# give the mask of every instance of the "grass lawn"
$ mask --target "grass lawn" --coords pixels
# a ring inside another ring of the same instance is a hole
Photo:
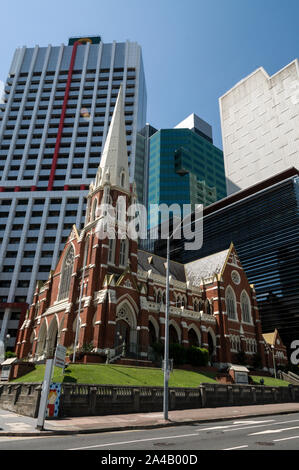
[[[62,369],[55,367],[53,378],[53,382],[63,382],[93,384],[129,385],[146,386],[163,386],[164,382],[164,376],[162,370],[153,368],[129,367],[117,365],[109,365],[103,364],[91,365],[71,364],[66,369],[64,379],[62,373]],[[213,378],[213,374],[200,373],[193,371],[176,369],[170,374],[169,387],[196,387],[203,383],[217,383]],[[35,370],[11,382],[42,382],[44,377],[45,365],[38,365]]]
[[[264,381],[264,385],[267,386],[288,386],[289,384],[290,383],[283,380],[265,376],[264,377],[258,376],[253,376],[252,374],[251,378],[253,379],[254,383],[260,385],[260,381],[263,377]]]
[[[92,384],[98,384],[148,386],[163,386],[164,382],[164,375],[161,369],[156,368],[129,367],[120,365],[92,364],[85,365],[81,364],[71,364],[66,368],[64,378],[62,374],[62,369],[55,367],[53,378],[53,382],[62,382]],[[203,383],[217,383],[214,378],[215,374],[204,372],[201,373],[194,371],[175,369],[170,375],[169,384],[170,387],[196,387]],[[44,377],[45,365],[38,365],[35,370],[11,382],[42,382]],[[255,384],[260,385],[260,378],[264,378],[264,386],[289,386],[288,382],[270,377],[253,376],[252,377]]]

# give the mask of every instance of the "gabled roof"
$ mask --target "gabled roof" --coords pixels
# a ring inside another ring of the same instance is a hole
[[[147,271],[151,270],[153,274],[156,274],[165,277],[166,275],[166,259],[152,253],[141,250],[138,250],[138,268],[143,271]],[[180,263],[170,260],[170,276],[175,280],[182,282],[186,282],[186,278],[185,274],[184,265]]]
[[[277,338],[278,336],[279,338],[279,334],[277,329],[276,328],[273,332],[262,334],[263,337],[266,343],[270,345],[275,345]]]
[[[202,279],[211,278],[216,274],[220,274],[225,266],[228,256],[231,250],[231,246],[230,248],[186,264],[185,269],[187,281],[189,281],[194,285],[200,285]]]

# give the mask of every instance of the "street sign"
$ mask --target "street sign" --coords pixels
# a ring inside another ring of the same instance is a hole
[[[53,367],[53,359],[49,359],[46,361],[46,365],[44,379],[42,387],[42,391],[41,396],[38,416],[37,421],[36,429],[43,430],[44,426],[44,422],[46,413],[48,398],[51,380]]]
[[[56,352],[54,362],[54,366],[61,367],[59,368],[64,368],[65,364],[65,360],[66,352],[67,348],[61,345],[57,345],[56,350]]]

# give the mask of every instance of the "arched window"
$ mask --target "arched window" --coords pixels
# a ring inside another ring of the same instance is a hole
[[[92,206],[91,221],[94,221],[96,217],[97,213],[97,199],[95,199]]]
[[[233,320],[237,319],[236,304],[235,294],[234,294],[233,290],[229,285],[226,290],[225,298],[226,304],[227,314],[229,319],[233,319]]]
[[[125,173],[123,170],[120,175],[120,185],[121,187],[125,187]]]
[[[200,346],[198,337],[194,329],[192,328],[190,328],[188,332],[188,335],[189,347],[194,346],[198,347]]]
[[[127,262],[127,240],[123,239],[120,242],[120,248],[119,261],[119,265],[122,266],[126,266]]]
[[[110,204],[110,190],[109,186],[106,185],[104,188],[104,199],[103,197],[104,201],[104,204]]]
[[[116,241],[112,238],[110,239],[109,240],[108,257],[108,263],[110,264],[114,263],[114,241]]]
[[[75,255],[73,246],[71,245],[68,250],[63,261],[61,273],[60,284],[58,299],[59,300],[61,300],[69,297],[69,290],[70,286],[71,278],[73,272],[74,258]]]
[[[88,262],[88,254],[89,248],[90,236],[88,236],[85,241],[84,253],[84,257],[83,261],[85,262],[85,266],[87,266]]]
[[[151,346],[152,345],[158,341],[158,338],[156,336],[156,331],[154,326],[152,322],[150,320],[148,325],[149,331],[149,346]]]
[[[211,307],[210,303],[208,299],[206,299],[205,306],[205,313],[209,315],[211,314]]]
[[[247,323],[251,323],[251,313],[250,315],[251,307],[249,297],[245,291],[242,291],[241,296],[241,305],[242,317],[242,321],[243,321]]]

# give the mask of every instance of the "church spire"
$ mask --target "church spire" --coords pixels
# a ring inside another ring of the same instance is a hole
[[[107,175],[109,175],[109,184],[112,186],[117,187],[129,192],[130,188],[129,177],[128,159],[126,139],[126,133],[124,113],[124,103],[122,86],[120,86],[119,94],[118,95],[109,129],[102,154],[100,164],[98,170],[94,188],[105,185],[104,184],[107,180]]]

